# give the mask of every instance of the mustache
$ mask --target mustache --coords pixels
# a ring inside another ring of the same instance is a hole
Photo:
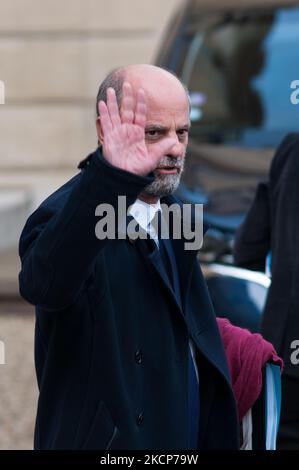
[[[161,159],[157,168],[164,168],[168,167],[181,169],[184,165],[184,157],[176,157],[170,156],[166,156]]]

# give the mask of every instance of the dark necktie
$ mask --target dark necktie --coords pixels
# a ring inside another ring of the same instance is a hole
[[[199,385],[196,373],[195,366],[190,348],[190,344],[188,344],[188,380],[189,394],[188,392],[189,400],[189,445],[190,449],[198,449],[199,418],[199,402],[200,398],[199,393]],[[171,286],[176,296],[179,305],[181,305],[181,300],[178,275],[174,253],[173,253],[170,239],[163,239],[161,227],[162,220],[161,211],[159,210],[157,214],[157,224],[158,222],[157,230],[159,246],[159,250],[163,266],[169,280]],[[169,252],[171,256],[171,260],[169,256]]]

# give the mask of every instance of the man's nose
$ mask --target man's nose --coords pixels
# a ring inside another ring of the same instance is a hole
[[[174,144],[168,152],[168,156],[179,158],[183,158],[185,154],[185,145],[181,142],[179,140],[177,136],[176,137],[176,141]]]

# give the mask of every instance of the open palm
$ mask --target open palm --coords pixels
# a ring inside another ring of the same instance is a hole
[[[135,99],[133,93],[130,83],[125,82],[123,86],[121,113],[119,111],[114,88],[108,88],[107,93],[107,104],[103,101],[99,101],[99,111],[103,134],[103,150],[105,158],[113,165],[124,170],[140,175],[145,175],[157,167],[158,163],[171,148],[175,144],[175,140],[171,138],[166,138],[148,150],[145,141],[146,107],[146,103],[144,90],[140,88]]]

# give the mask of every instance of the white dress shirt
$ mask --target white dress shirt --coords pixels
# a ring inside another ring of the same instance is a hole
[[[137,199],[130,207],[129,214],[133,216],[136,221],[144,231],[146,231],[150,236],[156,243],[159,248],[158,237],[153,225],[151,223],[154,218],[157,211],[161,210],[160,200],[159,199],[155,205],[151,205],[139,199]]]

